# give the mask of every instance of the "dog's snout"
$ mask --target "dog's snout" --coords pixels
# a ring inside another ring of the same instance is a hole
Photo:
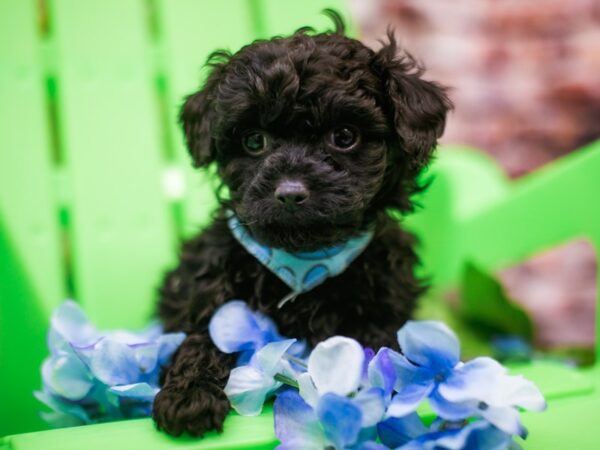
[[[295,180],[283,179],[278,185],[275,191],[275,197],[279,203],[289,210],[294,210],[301,206],[309,198],[309,192],[306,186],[302,181]]]

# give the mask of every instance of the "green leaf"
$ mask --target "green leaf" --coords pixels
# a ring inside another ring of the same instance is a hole
[[[463,269],[462,284],[461,312],[467,320],[490,336],[495,334],[518,335],[531,340],[533,333],[533,324],[528,314],[507,295],[503,287],[497,279],[471,262],[466,262]]]

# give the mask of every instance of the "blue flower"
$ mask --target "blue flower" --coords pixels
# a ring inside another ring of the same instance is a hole
[[[516,449],[520,448],[517,444],[513,442],[511,435],[504,432],[485,421],[481,420],[470,423],[463,427],[452,429],[433,431],[426,433],[399,447],[395,450],[503,450],[509,448]]]
[[[251,416],[259,414],[267,397],[281,387],[282,383],[275,379],[276,373],[293,378],[294,374],[291,365],[283,357],[288,349],[294,344],[295,339],[269,343],[253,355],[248,365],[237,367],[232,370],[224,391],[234,409],[241,415]]]
[[[521,376],[512,376],[507,374],[507,369],[491,358],[480,357],[459,366],[447,379],[445,383],[438,385],[438,395],[447,401],[438,403],[439,414],[447,418],[452,418],[456,411],[468,411],[468,416],[482,417],[499,429],[506,433],[519,435],[524,438],[528,435],[526,430],[522,425],[517,407],[535,411],[543,411],[546,407],[546,403],[541,393],[535,384]]]
[[[334,393],[341,396],[346,396],[356,392],[359,388],[363,377],[365,354],[361,345],[353,339],[336,336],[319,343],[311,353],[308,359],[307,372],[299,375],[298,380],[300,394],[309,405],[316,406],[319,397],[327,393]]]
[[[64,426],[91,423],[122,418],[148,416],[151,411],[152,400],[158,391],[158,380],[160,368],[168,363],[172,355],[186,336],[182,333],[163,334],[160,325],[152,325],[140,332],[118,331],[100,332],[90,323],[78,305],[68,300],[54,312],[48,337],[50,355],[44,362],[42,368],[43,391],[33,393],[42,402],[51,408],[52,412],[42,413],[42,417],[56,426]]]
[[[512,440],[512,436],[500,430],[484,420],[468,423],[464,421],[458,422],[449,422],[438,418],[428,429],[416,413],[412,413],[402,418],[390,418],[377,424],[378,434],[382,443],[388,448],[393,448],[397,450],[500,450],[508,448],[519,448]]]
[[[255,352],[264,347],[267,343],[281,341],[287,339],[278,333],[277,327],[271,319],[259,312],[252,311],[245,302],[238,300],[232,300],[218,308],[209,322],[209,335],[218,349],[225,353],[240,353],[237,364],[242,365],[247,363]],[[305,345],[297,341],[289,352],[294,355],[302,355],[305,350]]]
[[[516,406],[539,411],[545,409],[545,402],[538,388],[531,382],[521,377],[508,376],[505,368],[491,358],[477,358],[466,363],[459,362],[460,349],[456,335],[440,322],[421,321],[423,322],[408,322],[398,333],[398,338],[403,354],[390,351],[389,356],[396,374],[395,389],[397,393],[393,398],[387,411],[387,417],[401,417],[413,412],[424,399],[428,399],[433,410],[441,417],[448,420],[462,420],[472,416],[483,417],[502,431],[512,434],[526,435],[526,430],[522,427]]]
[[[362,424],[362,411],[351,399],[330,393],[324,395],[320,400],[317,408],[311,408],[295,390],[287,390],[280,393],[277,397],[274,405],[275,433],[281,443],[276,449],[281,450],[321,450],[325,448],[332,447],[338,450],[346,449],[361,450],[378,450],[384,447],[376,443],[374,434],[361,430]]]
[[[444,382],[459,362],[460,350],[458,339],[450,329],[441,322],[429,321],[408,321],[398,332],[398,341],[402,350],[402,354],[389,350],[388,355],[395,371],[396,379],[394,388],[397,392],[388,408],[387,415],[394,417],[402,417],[414,411],[423,400],[432,394],[430,398],[432,408],[438,413],[438,403],[444,403],[444,399],[437,396],[434,392],[440,384]]]

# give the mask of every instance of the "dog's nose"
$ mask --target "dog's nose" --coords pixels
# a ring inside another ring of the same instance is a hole
[[[279,203],[281,203],[287,210],[296,210],[301,204],[305,203],[309,196],[309,191],[303,182],[296,180],[289,180],[285,179],[279,183],[275,191],[275,197]]]

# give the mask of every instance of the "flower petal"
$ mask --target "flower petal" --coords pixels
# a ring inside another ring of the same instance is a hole
[[[333,443],[336,448],[345,448],[356,443],[361,428],[362,418],[362,414],[361,410],[351,399],[331,393],[326,393],[320,400],[317,409],[317,415],[323,428],[326,437]]]
[[[545,410],[546,403],[541,393],[535,384],[521,376],[512,376],[507,374],[507,369],[491,358],[481,357],[468,362],[453,372],[444,383],[439,384],[439,392],[447,400],[453,402],[464,402],[477,400],[492,406],[518,406],[537,411]]]
[[[356,391],[360,384],[362,376],[364,353],[360,344],[352,339],[339,336],[335,336],[318,344],[312,352],[308,360],[308,372],[311,376],[319,394],[332,393],[344,396]]]
[[[81,424],[91,423],[92,422],[89,416],[82,406],[78,404],[62,400],[61,398],[56,396],[45,390],[46,391],[36,391],[33,393],[36,399],[43,403],[54,411],[60,414],[56,415],[43,416],[44,420],[47,420],[48,422],[57,426],[70,426],[65,423],[63,424],[56,424],[53,419],[61,419],[61,421],[68,421],[67,417],[72,417],[76,423]]]
[[[315,386],[309,373],[305,372],[296,377],[299,387],[299,393],[305,402],[313,408],[316,409],[319,401],[319,394]]]
[[[133,383],[138,381],[140,374],[140,370],[135,355],[134,350],[127,345],[107,337],[100,342],[96,347],[91,357],[91,368],[93,375],[103,383],[109,385],[121,385]]]
[[[387,396],[392,393],[396,380],[396,374],[390,356],[391,350],[383,346],[371,360],[368,365],[368,370],[367,368],[369,382],[372,386],[382,388]]]
[[[352,450],[389,450],[387,446],[378,443],[374,441],[369,441],[361,443],[357,446],[352,448],[354,449]]]
[[[495,428],[485,421],[476,421],[460,429],[454,429],[446,431],[427,433],[412,441],[402,446],[397,450],[432,450],[436,449],[453,450],[504,450],[510,442],[511,436],[505,434]]]
[[[403,417],[415,411],[424,399],[431,393],[434,388],[433,382],[423,385],[415,384],[409,385],[404,388],[393,397],[386,413],[386,417]]]
[[[496,387],[497,391],[497,398],[489,401],[489,404],[495,406],[516,406],[535,411],[542,411],[546,409],[546,402],[542,394],[536,384],[531,381],[524,378],[523,376],[518,375],[516,376],[503,376],[498,382]]]
[[[390,349],[387,353],[390,362],[394,370],[395,379],[394,390],[400,391],[406,387],[415,384],[423,385],[433,383],[436,374],[428,368],[415,366],[403,355]]]
[[[152,401],[160,389],[157,387],[153,387],[146,383],[135,383],[133,384],[118,386],[112,386],[108,391],[120,397],[146,401]]]
[[[397,336],[402,353],[412,362],[424,367],[432,368],[436,371],[454,367],[459,362],[460,354],[460,346],[457,336],[446,325],[441,322],[435,321],[408,321],[398,332]]]
[[[232,369],[224,390],[233,408],[238,414],[246,416],[254,416],[260,413],[267,395],[282,385],[276,381],[270,376],[266,375],[254,367],[250,366],[243,366]]]
[[[42,376],[44,384],[55,393],[69,400],[75,401],[83,398],[89,393],[93,386],[93,381],[89,369],[74,354],[51,357],[47,358],[42,367]]]
[[[239,300],[235,300],[222,305],[214,314],[209,323],[209,333],[212,340],[219,350],[225,353],[232,353],[244,350],[259,348],[264,344],[263,331],[261,328],[261,324],[257,321],[255,313],[251,311],[245,302]]]
[[[157,342],[159,347],[158,352],[158,364],[161,366],[168,364],[173,354],[185,339],[186,334],[182,332],[176,333],[169,333],[162,335],[157,338]]]
[[[475,413],[477,409],[477,401],[467,402],[453,402],[448,400],[441,395],[438,387],[429,395],[429,402],[432,410],[442,418],[451,421],[457,421],[466,419]]]
[[[158,344],[154,342],[149,342],[147,343],[139,344],[131,346],[130,347],[133,351],[139,368],[142,373],[149,373],[156,369],[157,364],[158,360]]]
[[[274,403],[274,421],[275,433],[277,437],[281,442],[279,449],[294,450],[309,450],[316,449],[320,450],[325,447],[326,441],[315,412],[299,395],[295,390],[287,390],[280,393],[277,397]]]
[[[278,342],[274,342],[267,344],[257,352],[252,360],[251,364],[258,368],[266,375],[272,377],[277,372],[279,367],[282,366],[282,358],[290,347],[295,343],[296,339],[289,339],[287,340]]]
[[[414,439],[423,434],[427,433],[427,429],[417,413],[414,412],[400,418],[391,417],[381,422],[377,425],[378,434],[382,443],[391,448],[395,448],[404,444]]]
[[[55,332],[54,338],[59,337],[72,344],[79,346],[86,346],[91,344],[98,340],[101,336],[94,326],[90,323],[85,314],[78,304],[71,300],[67,300],[54,312],[51,318],[51,330]],[[51,338],[49,344],[51,349],[56,346],[56,340]]]
[[[495,381],[506,373],[506,368],[493,359],[488,357],[478,357],[458,367],[448,375],[447,379],[439,385],[440,394],[449,401],[456,402],[462,402],[472,400],[489,400],[490,392],[496,390]]]
[[[368,389],[362,390],[352,399],[362,412],[362,423],[361,427],[363,428],[375,426],[383,417],[386,407],[384,398],[385,394],[383,390],[377,387]]]
[[[478,410],[479,415],[504,432],[513,435],[518,435],[525,439],[527,435],[527,429],[522,425],[519,412],[515,409],[509,406],[503,407],[498,407],[488,406],[487,408]]]

